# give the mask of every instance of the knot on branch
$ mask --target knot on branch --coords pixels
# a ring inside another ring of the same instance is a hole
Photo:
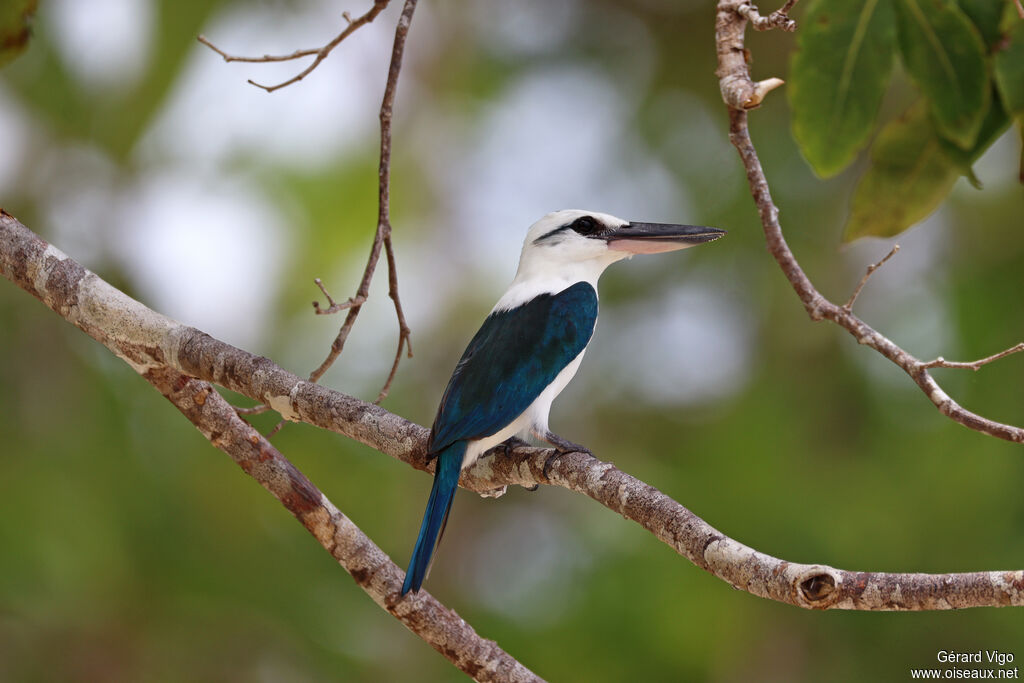
[[[794,580],[795,591],[794,596],[797,604],[814,609],[826,609],[836,604],[841,594],[838,588],[840,581],[833,569],[820,566],[812,566],[807,569]]]

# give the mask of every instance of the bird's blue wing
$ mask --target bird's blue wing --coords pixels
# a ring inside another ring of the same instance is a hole
[[[441,402],[431,433],[429,452],[435,453],[459,440],[482,438],[498,432],[522,413],[575,357],[585,349],[593,333],[598,311],[597,293],[589,283],[579,282],[556,294],[543,294],[516,308],[491,314],[471,341],[454,371]]]

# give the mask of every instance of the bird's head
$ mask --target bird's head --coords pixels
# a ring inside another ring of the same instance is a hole
[[[548,214],[531,226],[525,239],[517,277],[547,275],[596,281],[601,272],[610,264],[636,254],[656,253],[681,249],[711,241],[723,236],[726,232],[716,228],[699,226],[635,222],[627,221],[608,214],[581,210],[562,210]]]

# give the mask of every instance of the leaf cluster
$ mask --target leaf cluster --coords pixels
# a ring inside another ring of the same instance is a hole
[[[971,166],[1014,120],[1019,128],[1024,124],[1024,23],[1006,0],[811,0],[792,61],[789,90],[794,135],[806,160],[820,177],[833,176],[849,165],[870,139],[870,164],[856,188],[844,237],[847,241],[864,236],[893,236],[934,212],[962,174],[980,188]],[[919,92],[916,100],[898,117],[881,125],[877,120],[882,99],[892,79],[897,56]]]

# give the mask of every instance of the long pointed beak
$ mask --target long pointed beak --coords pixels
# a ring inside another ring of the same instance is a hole
[[[681,249],[715,240],[725,235],[726,231],[712,227],[670,224],[632,222],[612,231],[606,238],[610,249],[636,254],[645,253],[657,253]]]

